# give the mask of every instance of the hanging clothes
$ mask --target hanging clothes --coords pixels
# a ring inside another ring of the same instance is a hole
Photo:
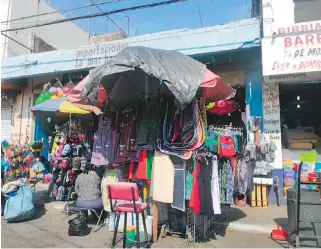
[[[174,183],[174,166],[169,156],[160,152],[155,151],[152,169],[152,178],[150,190],[150,196],[154,199],[152,200],[167,203],[173,203]]]
[[[111,183],[113,183],[117,181],[118,169],[112,168],[106,168],[105,171],[101,184],[102,197],[104,208],[104,209],[106,212],[110,212],[111,210],[110,205],[110,201],[108,198],[107,185]]]
[[[179,210],[184,211],[185,211],[185,172],[186,164],[185,160],[182,159],[176,156],[170,156],[172,162],[174,166],[174,183],[173,202],[172,207]]]
[[[234,203],[233,200],[234,187],[233,176],[233,169],[230,163],[230,162],[229,158],[226,162],[226,191],[225,204],[230,204],[230,205]]]
[[[112,161],[113,144],[112,133],[111,125],[112,125],[111,115],[109,114],[103,114],[105,115],[100,115],[99,120],[98,130],[96,132],[94,136],[93,152],[92,153],[91,163],[98,166],[107,165]]]
[[[237,193],[245,195],[247,191],[248,185],[248,163],[247,163],[245,158],[241,158],[243,159],[238,160],[235,177],[234,188],[234,192]]]
[[[220,192],[219,180],[218,169],[218,165],[217,156],[214,156],[212,159],[212,183],[211,187],[212,201],[214,214],[221,214]]]
[[[200,199],[199,184],[200,166],[200,162],[198,161],[196,161],[196,165],[194,168],[193,175],[193,181],[191,194],[190,198],[189,207],[192,208],[194,213],[196,214],[200,214]]]
[[[201,162],[199,180],[199,186],[200,206],[200,214],[209,215],[210,215],[214,214],[213,207],[212,195],[211,190],[211,172],[212,164],[211,160],[209,164],[209,162],[204,160],[205,161]]]
[[[156,135],[158,127],[159,119],[159,101],[158,99],[154,99],[147,104],[148,105],[145,104],[140,108],[140,112],[137,123],[136,140],[136,145],[140,146],[143,145],[154,145]]]
[[[150,151],[144,150],[140,153],[137,169],[135,174],[135,178],[141,180],[151,180],[152,166],[154,154],[154,151]]]

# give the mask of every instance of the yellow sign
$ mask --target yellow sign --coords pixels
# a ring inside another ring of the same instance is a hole
[[[317,153],[315,152],[301,152],[300,155],[300,161],[302,162],[311,163],[315,163],[317,160]]]

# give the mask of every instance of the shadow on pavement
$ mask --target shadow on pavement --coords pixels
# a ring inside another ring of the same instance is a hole
[[[196,243],[206,243],[212,240],[216,240],[217,236],[224,237],[228,231],[228,227],[229,223],[239,220],[246,217],[246,215],[243,211],[239,209],[234,207],[230,207],[227,212],[227,213],[226,217],[221,218],[223,217],[218,216],[217,221],[212,227],[208,228],[208,236],[205,238],[199,237],[201,238],[196,239]]]

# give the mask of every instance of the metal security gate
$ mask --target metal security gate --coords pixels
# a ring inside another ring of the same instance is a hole
[[[11,136],[12,122],[12,109],[10,108],[1,108],[1,141],[6,140],[10,140]]]

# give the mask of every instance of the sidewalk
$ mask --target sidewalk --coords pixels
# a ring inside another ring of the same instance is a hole
[[[189,245],[187,240],[174,236],[168,236],[165,238],[159,238],[158,242],[151,247],[156,248],[162,248],[166,247],[175,248],[193,247],[200,248],[216,248],[221,247],[230,248],[237,247],[272,248],[283,248],[278,244],[270,239],[270,233],[276,226],[276,221],[285,226],[287,214],[285,207],[271,206],[267,208],[235,207],[231,207],[229,214],[229,222],[205,240]],[[36,218],[27,222],[12,224],[8,224],[2,220],[2,247],[13,247],[17,248],[28,247],[63,247],[67,248],[74,247],[101,248],[111,247],[111,243],[112,233],[105,227],[96,232],[91,231],[90,235],[83,237],[72,237],[68,236],[68,221],[71,217],[64,219],[61,212],[66,203],[62,202],[46,203],[43,208],[38,208]],[[44,202],[43,193],[46,192],[47,186],[38,185],[37,188],[37,199]],[[94,227],[94,223],[88,226]],[[120,243],[117,247],[121,247]]]

